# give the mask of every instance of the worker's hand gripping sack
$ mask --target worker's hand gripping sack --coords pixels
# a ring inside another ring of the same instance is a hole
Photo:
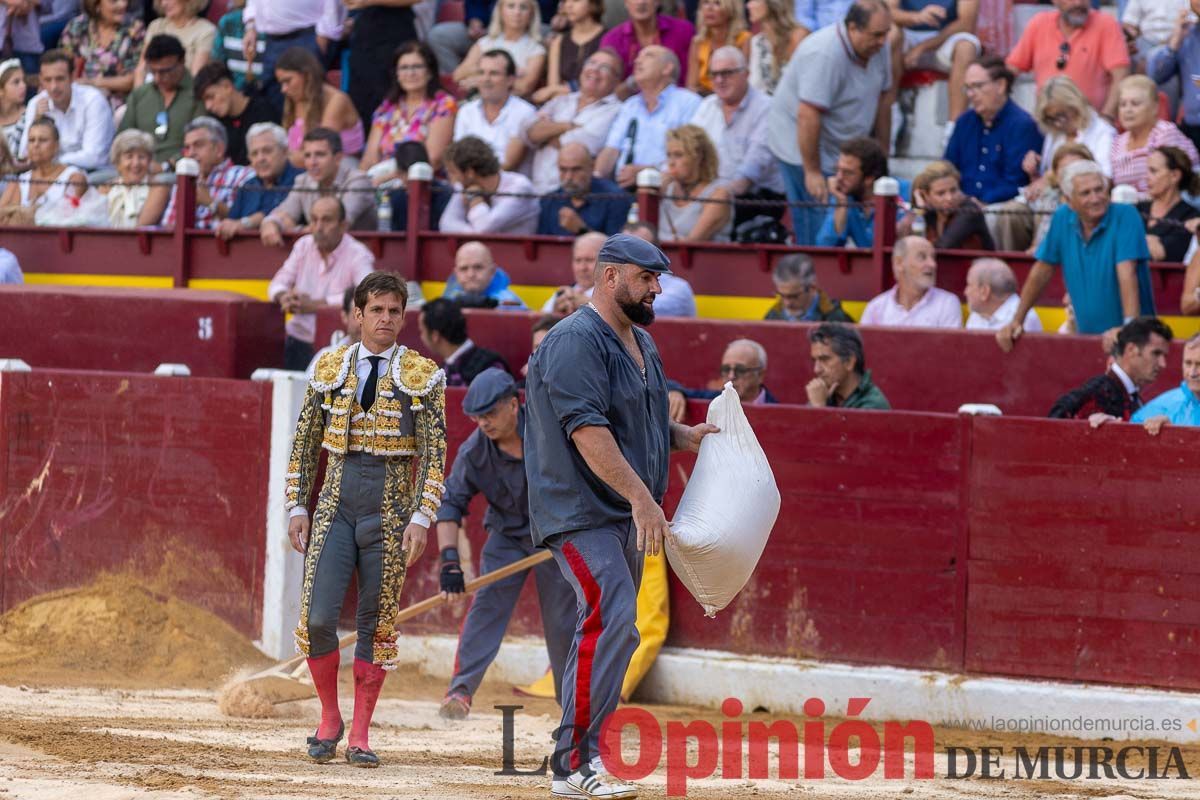
[[[704,437],[694,469],[671,524],[675,541],[666,548],[671,568],[711,617],[730,603],[747,582],[757,564],[778,515],[781,500],[770,465],[746,417],[736,392],[728,382],[722,394],[711,402],[706,421],[719,427],[721,432]]]

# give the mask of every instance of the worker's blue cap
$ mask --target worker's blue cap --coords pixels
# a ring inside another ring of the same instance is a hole
[[[638,237],[623,233],[617,233],[607,239],[598,254],[597,263],[631,264],[650,271],[663,274],[671,274],[669,259],[657,246]]]
[[[478,374],[471,383],[463,402],[463,412],[469,416],[480,416],[488,413],[502,400],[517,395],[517,388],[512,376],[499,367],[491,367]]]

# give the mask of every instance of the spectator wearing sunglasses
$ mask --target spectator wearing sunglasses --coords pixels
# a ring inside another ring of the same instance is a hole
[[[165,172],[171,170],[179,157],[186,126],[191,120],[206,113],[202,102],[195,96],[192,78],[185,65],[185,51],[181,42],[173,36],[163,34],[153,38],[145,49],[146,70],[152,77],[152,81],[133,90],[129,97],[126,110],[118,130],[138,129],[151,134],[155,141],[154,159]]]
[[[767,353],[762,345],[750,339],[738,339],[728,344],[722,356],[719,368],[719,383],[722,387],[727,382],[731,382],[743,405],[774,404],[779,402],[766,387],[764,382],[767,366]],[[686,417],[688,399],[709,400],[721,394],[721,388],[689,389],[673,381],[668,381],[668,398],[670,419],[679,423]]]
[[[1083,92],[1089,103],[1111,122],[1116,118],[1118,99],[1117,88],[1123,78],[1130,74],[1130,58],[1121,24],[1113,17],[1091,9],[1087,0],[1052,0],[1056,10],[1041,12],[1033,17],[1007,59],[1007,64],[1017,72],[1033,72],[1039,90],[1052,76],[1063,75],[1070,77]]]

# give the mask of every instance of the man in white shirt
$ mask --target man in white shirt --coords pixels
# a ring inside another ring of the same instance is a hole
[[[967,329],[996,331],[1012,321],[1019,305],[1018,283],[1012,269],[1002,260],[995,258],[981,258],[973,261],[967,273],[964,294],[970,313],[966,322]],[[1026,331],[1043,331],[1042,325],[1035,311],[1031,309],[1027,314],[1023,326]]]
[[[530,103],[513,95],[512,91],[516,76],[516,66],[510,54],[501,50],[490,50],[480,58],[479,97],[460,106],[455,121],[453,138],[456,142],[468,136],[476,137],[487,143],[495,153],[503,170],[529,175],[531,167],[528,148],[524,136],[526,130],[536,118],[536,111]]]
[[[896,283],[892,288],[874,298],[868,303],[860,321],[862,325],[905,327],[962,328],[962,310],[957,298],[954,294],[936,287],[937,265],[935,252],[932,244],[922,237],[909,236],[896,241],[893,253],[893,271]]]
[[[28,131],[34,120],[44,116],[53,120],[59,132],[60,146],[58,161],[90,172],[109,166],[109,151],[115,132],[112,111],[103,93],[96,88],[72,82],[72,58],[64,50],[50,50],[40,57],[39,79],[41,90],[28,104],[25,115],[25,130],[19,148],[19,158],[23,160],[28,157]]]
[[[498,160],[489,145],[477,137],[469,136],[452,143],[445,153],[446,173],[457,190],[445,209],[439,222],[439,230],[444,233],[475,233],[532,234],[536,232],[540,209],[539,200],[529,179],[515,172],[502,171]]]

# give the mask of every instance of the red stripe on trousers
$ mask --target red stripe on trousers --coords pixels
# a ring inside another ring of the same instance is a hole
[[[591,700],[590,693],[592,665],[598,639],[604,629],[601,614],[601,589],[591,573],[583,557],[570,542],[563,546],[564,557],[583,590],[585,601],[591,610],[583,622],[583,633],[577,656],[575,710],[573,741],[576,747],[571,756],[571,768],[576,771],[582,767],[578,747],[581,735],[586,737],[591,715]]]

